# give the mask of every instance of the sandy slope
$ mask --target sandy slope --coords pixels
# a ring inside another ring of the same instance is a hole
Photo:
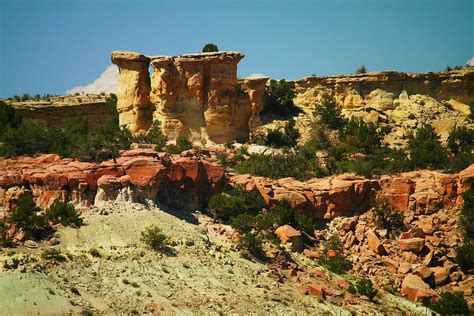
[[[209,231],[190,214],[170,214],[155,208],[149,208],[136,204],[110,204],[99,209],[86,210],[84,216],[86,224],[79,229],[61,228],[58,233],[61,242],[57,247],[69,258],[63,263],[53,263],[40,259],[22,264],[14,271],[4,269],[0,274],[0,306],[2,315],[41,314],[46,315],[87,310],[102,314],[148,313],[159,312],[163,315],[172,314],[277,314],[281,315],[322,314],[350,314],[345,310],[313,296],[305,296],[297,292],[295,280],[290,279],[280,284],[273,279],[265,265],[242,258],[234,243],[225,237]],[[172,241],[174,253],[166,255],[149,250],[140,240],[140,232],[149,224],[158,224]],[[7,250],[0,254],[1,262],[16,257],[40,258],[41,249],[17,249],[17,254],[7,257]],[[414,305],[393,298],[385,300],[387,305],[404,305],[403,310],[417,310]],[[357,306],[354,311],[380,310],[387,310],[384,306]],[[98,249],[102,257],[94,257],[89,253],[92,248]],[[424,309],[417,309],[421,314]],[[200,216],[201,221],[207,218]]]

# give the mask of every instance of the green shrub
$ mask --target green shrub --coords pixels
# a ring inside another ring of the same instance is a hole
[[[32,155],[38,153],[55,153],[65,157],[75,157],[85,160],[99,161],[112,158],[117,157],[119,150],[125,149],[129,149],[132,139],[131,133],[126,129],[119,129],[119,123],[118,114],[116,110],[116,97],[113,94],[106,102],[106,107],[109,113],[109,117],[100,127],[95,130],[90,130],[87,121],[83,118],[76,118],[65,120],[62,126],[47,126],[39,125],[29,120],[24,120],[17,126],[14,124],[6,128],[0,135],[0,155],[5,156]]]
[[[266,257],[264,252],[262,248],[262,239],[258,235],[250,233],[247,233],[242,236],[239,242],[239,247],[247,251],[256,258],[259,259],[263,259]]]
[[[151,225],[141,232],[141,241],[148,245],[148,246],[154,250],[161,251],[165,249],[168,243],[168,239],[167,239],[166,235],[163,234],[161,229],[157,226],[155,225]]]
[[[351,284],[349,288],[349,291],[353,294],[365,295],[366,296],[371,300],[377,295],[378,291],[376,288],[375,289],[371,280],[366,278],[363,278],[358,280],[355,284],[355,285]]]
[[[179,154],[186,150],[192,149],[192,144],[187,138],[183,137],[178,137],[177,141],[176,139],[176,144],[171,144],[165,147],[165,151],[171,154]]]
[[[204,53],[209,52],[218,52],[219,50],[217,46],[218,45],[216,45],[212,43],[207,43],[207,45],[206,43],[202,49],[203,54]]]
[[[353,153],[354,152],[371,153],[375,150],[381,147],[381,143],[383,136],[383,134],[380,129],[379,126],[373,123],[365,123],[362,119],[358,119],[353,117],[344,127],[344,129],[339,132],[339,140],[345,143],[348,147],[352,148]]]
[[[350,270],[352,266],[351,262],[346,259],[342,254],[338,253],[334,257],[330,257],[324,254],[320,256],[319,263],[321,265],[330,271],[337,274],[343,274]]]
[[[466,168],[474,162],[474,156],[473,152],[474,148],[474,130],[463,127],[456,127],[450,134],[448,138],[448,147],[453,155],[454,159],[450,164],[450,170],[454,172],[458,172]]]
[[[250,233],[255,226],[255,223],[256,217],[252,215],[246,214],[238,214],[230,219],[230,225],[235,229],[242,233]]]
[[[91,248],[89,252],[90,252],[90,254],[94,257],[100,257],[102,256],[100,252],[97,248]]]
[[[310,235],[313,235],[316,227],[316,225],[313,219],[309,216],[305,214],[299,214],[295,216],[296,227]]]
[[[462,65],[457,65],[451,66],[447,65],[445,69],[443,70],[446,71],[460,70],[464,68]]]
[[[25,238],[29,239],[30,238],[40,239],[44,237],[51,229],[47,223],[46,217],[37,214],[39,209],[31,196],[26,196],[22,197],[18,200],[18,205],[13,208],[7,219],[7,224],[14,224],[25,232]]]
[[[269,85],[269,101],[268,99],[269,110],[283,116],[285,116],[295,112],[297,108],[294,106],[293,99],[296,95],[291,84],[287,82],[283,79],[279,81],[271,79]]]
[[[276,129],[269,131],[264,141],[265,145],[275,147],[294,147],[297,145],[297,141],[300,136],[299,131],[294,127],[296,122],[292,119],[287,122],[282,131]]]
[[[48,220],[55,224],[59,223],[65,226],[78,227],[82,225],[83,220],[79,216],[73,205],[63,202],[59,200],[55,200],[51,206],[46,210],[45,215]]]
[[[12,238],[8,236],[8,226],[5,219],[1,218],[0,219],[0,248],[9,247],[13,247],[14,245]]]
[[[41,255],[42,257],[43,258],[47,260],[52,260],[58,262],[62,262],[66,261],[66,258],[63,254],[62,256],[60,249],[54,248],[48,248],[43,251]]]
[[[281,226],[287,224],[293,225],[292,224],[294,220],[294,216],[293,211],[288,201],[284,200],[280,201],[275,205],[268,211],[267,215],[270,219],[272,226]]]
[[[323,98],[322,104],[316,105],[313,115],[319,117],[319,122],[327,125],[331,129],[335,130],[344,127],[345,121],[341,115],[341,109],[337,107],[334,100],[330,97],[326,95]]]
[[[470,188],[470,189],[462,194],[463,201],[464,201],[462,210],[461,211],[461,225],[464,231],[464,237],[466,241],[474,240],[474,188]]]
[[[324,243],[323,248],[324,252],[327,252],[327,250],[331,250],[340,251],[342,248],[342,243],[339,237],[340,236],[335,235],[331,235],[328,240]]]
[[[330,271],[337,274],[343,274],[350,270],[352,266],[351,262],[346,259],[341,253],[342,249],[342,243],[340,239],[337,235],[332,235],[323,245],[322,251],[321,255],[319,259],[319,264],[321,265]],[[332,250],[336,252],[336,255],[332,257],[328,256],[328,250]]]
[[[356,70],[356,74],[362,74],[367,73],[367,69],[365,65],[364,64]]]
[[[332,145],[331,142],[323,129],[318,129],[315,133],[313,137],[300,147],[302,148],[300,149],[307,153],[310,154],[314,155],[315,152],[319,150],[325,150],[330,149]]]
[[[456,248],[456,261],[459,265],[463,271],[467,272],[473,269],[474,269],[474,243],[472,242],[465,242],[464,244]]]
[[[1,141],[1,137],[5,131],[9,128],[18,128],[22,121],[22,117],[12,106],[8,104],[3,101],[0,101],[0,139]]]
[[[471,152],[459,152],[454,158],[449,165],[449,170],[452,172],[459,172],[465,169],[474,163],[474,154]]]
[[[467,303],[463,295],[463,293],[459,292],[445,292],[440,294],[440,298],[438,301],[431,304],[430,308],[436,312],[442,315],[470,315],[470,311]]]
[[[391,174],[410,170],[410,163],[406,157],[406,155],[403,150],[392,149],[387,147],[381,147],[380,149],[376,149],[371,153],[361,157],[348,160],[343,158],[334,158],[334,162],[332,166],[332,172],[353,172],[359,175],[364,176],[369,178],[375,175]],[[341,150],[341,154],[345,151]],[[343,157],[348,154],[346,153]]]
[[[293,151],[278,155],[269,155],[255,154],[251,155],[250,159],[243,162],[235,167],[235,170],[239,173],[243,174],[247,173],[277,179],[288,177],[293,177],[299,180],[306,180],[310,178],[319,176],[323,174],[323,172],[315,158],[302,151]]]
[[[211,197],[208,204],[208,208],[215,219],[219,219],[225,222],[238,215],[245,214],[255,216],[267,205],[259,193],[254,191],[250,192],[247,192],[240,187],[236,187],[227,194],[216,194]]]
[[[471,152],[474,148],[474,129],[469,129],[465,127],[457,127],[449,134],[448,141],[448,148],[450,149],[454,156],[458,155],[459,153],[466,152]]]
[[[373,203],[373,207],[372,211],[374,215],[376,221],[379,227],[387,229],[388,231],[392,231],[399,230],[403,228],[403,219],[404,217],[403,212],[395,211],[392,206],[389,204],[388,200],[384,198],[379,200],[375,199]]]
[[[139,143],[154,144],[157,151],[162,151],[165,146],[167,141],[167,137],[162,133],[159,121],[153,121],[152,125],[150,127],[146,133],[146,134],[134,137],[133,141]]]
[[[410,160],[411,164],[414,169],[424,169],[422,168],[433,169],[443,168],[446,166],[448,158],[445,150],[440,143],[439,138],[434,129],[431,125],[425,125],[418,129],[417,130],[416,135],[411,134],[408,138],[408,148],[410,152]]]

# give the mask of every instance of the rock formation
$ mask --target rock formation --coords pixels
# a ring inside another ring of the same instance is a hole
[[[54,96],[39,100],[32,100],[20,102],[12,101],[11,105],[25,118],[47,126],[60,126],[64,120],[82,117],[86,119],[92,129],[96,128],[106,121],[110,114],[105,105],[107,96],[103,95],[86,94],[78,96]]]
[[[152,122],[152,117],[153,107],[150,101],[150,78],[148,69],[150,60],[147,56],[132,52],[114,52],[112,55],[112,62],[118,66],[119,70],[119,83],[117,93],[117,109],[120,119],[120,125],[124,126],[134,133],[141,132],[145,132],[150,126]]]
[[[7,159],[0,158],[0,218],[3,211],[8,211],[22,195],[33,195],[39,207],[46,208],[57,199],[64,201],[70,201],[77,205],[89,206],[110,200],[149,203],[160,202],[166,205],[178,208],[195,210],[203,207],[212,192],[221,190],[225,182],[225,175],[222,167],[217,164],[205,161],[197,157],[173,156],[166,154],[159,154],[153,150],[142,149],[123,152],[121,156],[115,162],[111,160],[100,163],[90,163],[77,161],[70,159],[60,159],[58,155],[50,154],[37,157],[27,157]]]
[[[144,56],[137,53],[125,52],[112,52],[112,61],[119,67],[120,73],[118,97],[118,109],[121,123],[136,133],[146,131],[154,119],[160,122],[164,133],[169,139],[174,140],[181,136],[197,141],[209,140],[216,143],[222,143],[232,140],[243,141],[247,139],[252,128],[259,125],[258,113],[262,110],[266,78],[245,79],[241,80],[237,79],[237,64],[245,56],[238,52],[223,52],[181,55],[177,56]],[[149,63],[154,68],[150,80],[148,69]]]
[[[467,118],[470,113],[469,104],[474,102],[474,66],[457,71],[434,73],[414,74],[399,72],[378,72],[362,74],[321,77],[308,77],[293,82],[296,94],[294,103],[306,113],[298,118],[302,121],[309,121],[305,124],[300,122],[300,126],[307,126],[312,117],[312,112],[317,104],[321,103],[323,95],[328,95],[333,97],[336,103],[342,110],[343,115],[347,117],[359,117],[368,122],[377,122],[383,125],[387,124],[394,128],[387,136],[386,141],[391,145],[397,146],[405,144],[404,136],[425,123],[431,123],[444,142],[449,134],[456,126],[468,126],[473,127]],[[308,128],[303,128],[303,134],[308,134]]]

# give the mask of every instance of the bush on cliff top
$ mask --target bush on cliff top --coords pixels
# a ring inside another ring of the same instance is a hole
[[[164,150],[169,153],[172,154],[179,154],[186,150],[192,149],[193,148],[192,143],[191,141],[184,137],[178,137],[176,141],[176,144],[171,144],[165,147]]]
[[[207,45],[206,43],[202,49],[203,54],[204,53],[209,52],[218,52],[219,50],[217,46],[218,45],[216,45],[212,43],[207,43]]]

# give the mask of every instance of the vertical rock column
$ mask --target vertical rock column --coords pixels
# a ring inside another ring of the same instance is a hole
[[[205,140],[210,140],[217,143],[222,143],[228,140],[235,140],[238,132],[234,122],[237,103],[237,64],[245,56],[238,52],[218,52],[214,53],[190,54],[175,56],[161,56],[151,57],[151,64],[154,68],[152,80],[151,102],[156,105],[155,119],[161,121],[164,133],[169,139],[173,140],[180,136],[184,136],[194,141]]]
[[[261,125],[260,117],[260,113],[263,109],[264,103],[264,95],[268,78],[264,77],[257,78],[245,78],[239,79],[238,84],[239,84],[237,106],[234,116],[234,125],[236,126],[237,134],[237,141],[244,141],[248,139],[249,135],[256,128]]]
[[[129,129],[132,133],[137,134],[146,132],[152,123],[154,107],[150,101],[150,88],[151,90],[149,71],[148,71],[150,59],[140,53],[116,51],[111,54],[111,61],[119,67],[119,83],[117,93],[117,108],[119,115],[119,124]]]
[[[206,123],[205,132],[208,139],[216,143],[223,143],[227,141],[236,140],[238,131],[234,123],[237,105],[237,65],[244,55],[237,52],[224,52],[220,53],[215,53],[210,56],[206,56],[206,61],[204,75],[204,95],[206,99],[206,106],[204,110],[204,118]]]

